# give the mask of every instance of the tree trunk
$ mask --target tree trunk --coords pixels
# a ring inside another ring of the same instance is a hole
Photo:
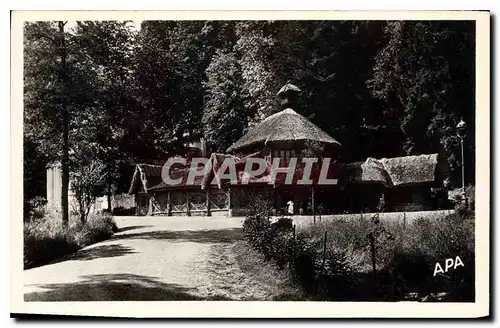
[[[110,214],[112,212],[111,199],[111,181],[108,181],[107,199],[107,209]]]
[[[82,226],[85,225],[86,221],[86,215],[85,211],[81,212],[80,213],[80,218]]]
[[[316,221],[316,216],[315,199],[315,191],[314,184],[311,188],[311,198],[312,212],[314,224]]]
[[[62,221],[64,227],[68,227],[69,217],[69,205],[68,201],[69,187],[69,113],[66,105],[65,92],[67,83],[66,82],[66,56],[67,58],[64,30],[65,22],[60,21],[58,22],[59,30],[59,52],[61,60],[61,75],[63,95],[61,99],[63,143],[61,166],[62,187],[61,194],[61,199]]]

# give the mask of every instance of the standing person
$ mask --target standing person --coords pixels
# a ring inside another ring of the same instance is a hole
[[[287,210],[289,215],[292,216],[293,216],[294,212],[294,204],[292,200],[291,200],[287,202],[288,210]]]

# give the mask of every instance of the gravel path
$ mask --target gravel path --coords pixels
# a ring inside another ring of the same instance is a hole
[[[227,300],[268,299],[270,293],[264,288],[259,288],[259,283],[252,280],[251,275],[245,275],[238,266],[232,249],[241,238],[242,218],[166,217],[120,217],[115,219],[120,230],[109,240],[89,246],[55,263],[24,271],[25,301],[100,301],[123,300],[207,300],[214,299]]]

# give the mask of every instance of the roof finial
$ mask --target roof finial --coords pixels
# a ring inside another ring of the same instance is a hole
[[[277,95],[280,99],[280,104],[282,105],[282,109],[290,108],[294,109],[293,108],[297,109],[298,103],[298,97],[302,90],[295,85],[294,85],[288,82],[291,82],[289,81],[278,91]]]

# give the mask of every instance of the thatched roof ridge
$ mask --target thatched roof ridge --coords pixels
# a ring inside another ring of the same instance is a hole
[[[226,152],[232,152],[247,147],[261,143],[287,141],[297,141],[312,140],[325,143],[341,145],[340,143],[307,119],[290,108],[284,110],[269,116],[228,148]]]
[[[202,175],[198,174],[194,175],[194,179],[192,183],[188,183],[188,179],[191,174],[197,171],[201,171],[203,166],[197,167],[191,166],[191,164],[181,165],[176,169],[170,170],[170,178],[175,179],[173,180],[181,179],[180,183],[173,185],[168,185],[164,180],[155,185],[148,188],[149,191],[156,191],[187,187],[200,188],[203,190],[207,189],[211,183],[215,182],[220,189],[223,184],[231,183],[227,178],[222,181],[215,174],[219,169],[225,160],[229,159],[233,160],[238,175],[245,174],[244,169],[246,162],[250,157],[254,157],[260,153],[254,153],[243,158],[239,158],[228,154],[212,153],[210,157],[207,159],[211,164],[212,169],[208,172],[206,172]],[[249,182],[253,182],[251,178]],[[241,181],[241,176],[238,180]]]
[[[416,184],[434,182],[436,178],[436,170],[438,166],[438,154],[430,154],[426,155],[419,155],[391,158],[384,158],[380,160],[390,177],[393,186],[411,185]]]
[[[137,192],[142,185],[144,191],[148,192],[149,188],[157,184],[161,181],[161,176],[162,166],[157,165],[145,164],[137,164],[134,173],[129,190],[128,194],[133,194]]]
[[[147,190],[156,192],[156,191],[172,189],[179,188],[194,187],[199,188],[202,184],[203,180],[203,176],[196,175],[194,179],[192,185],[187,182],[189,175],[193,172],[197,171],[197,167],[191,167],[190,165],[184,166],[177,169],[172,169],[170,172],[170,178],[176,180],[180,178],[181,182],[177,184],[173,185],[168,185],[163,179],[158,183],[151,187]]]
[[[344,173],[347,177],[349,182],[360,183],[380,183],[386,186],[390,186],[391,184],[390,178],[382,164],[374,158],[369,158],[365,161],[345,164],[343,169]]]
[[[390,158],[384,158],[380,159],[370,158],[363,162],[358,162],[346,164],[344,166],[343,172],[348,181],[352,183],[380,183],[388,187],[392,187],[410,185],[425,183],[430,183],[436,181],[438,166],[438,154],[431,154],[427,155],[419,155]]]

